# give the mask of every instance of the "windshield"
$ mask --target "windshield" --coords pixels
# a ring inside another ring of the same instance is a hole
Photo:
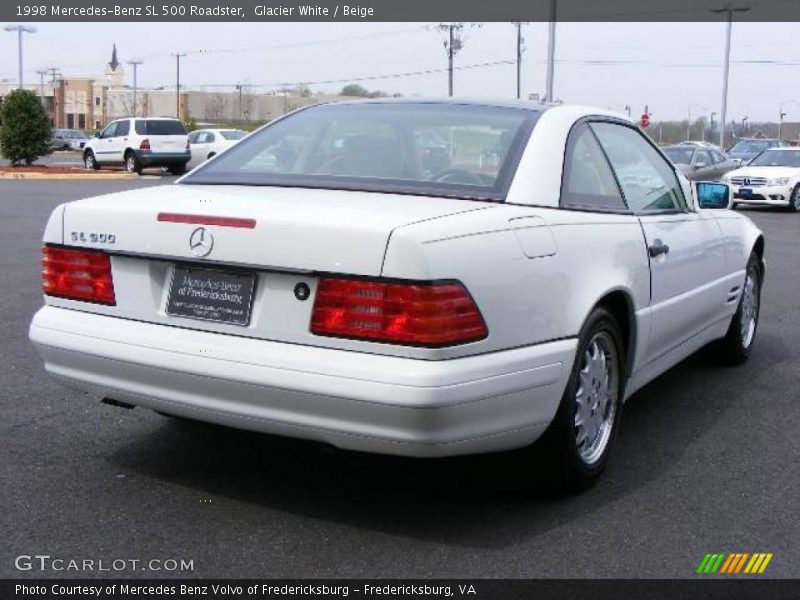
[[[213,161],[197,169],[182,181],[192,184],[226,184],[269,185],[358,190],[499,200],[504,199],[523,147],[540,112],[526,109],[437,103],[376,103],[322,104],[299,111],[256,132]]]
[[[179,120],[163,119],[149,119],[147,120],[137,120],[135,124],[136,133],[140,135],[186,135],[187,131]]]
[[[763,140],[744,140],[737,143],[729,152],[742,153],[752,153],[761,152],[773,145],[771,142]]]
[[[663,151],[672,162],[676,164],[690,164],[694,153],[694,148],[690,147],[673,147],[671,148],[664,148]]]
[[[754,159],[749,166],[775,166],[800,168],[800,150],[767,150]]]
[[[246,135],[246,131],[236,130],[223,130],[219,132],[225,140],[240,140]]]

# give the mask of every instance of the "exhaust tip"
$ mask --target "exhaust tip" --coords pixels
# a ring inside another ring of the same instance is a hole
[[[109,397],[106,397],[101,400],[101,403],[125,409],[133,409],[136,405],[120,401]]]

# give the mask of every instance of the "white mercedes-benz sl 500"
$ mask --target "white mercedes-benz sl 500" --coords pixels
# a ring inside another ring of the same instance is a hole
[[[173,184],[111,194],[58,205],[45,228],[43,253],[44,307],[34,316],[29,333],[50,375],[110,402],[241,428],[326,442],[345,449],[425,457],[497,451],[536,445],[570,488],[584,488],[602,472],[619,426],[623,401],[661,373],[710,342],[729,363],[744,362],[754,345],[765,266],[763,236],[749,219],[732,211],[728,185],[688,182],[640,129],[617,113],[574,106],[545,107],[527,103],[400,100],[383,100],[310,106],[272,122]]]

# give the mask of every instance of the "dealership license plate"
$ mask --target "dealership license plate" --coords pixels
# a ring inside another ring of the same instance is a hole
[[[739,194],[745,196],[753,195],[752,194],[753,192],[751,188],[740,188],[739,190]]]
[[[254,273],[191,268],[176,266],[172,277],[166,311],[169,315],[245,326],[249,324],[252,300],[256,277]]]

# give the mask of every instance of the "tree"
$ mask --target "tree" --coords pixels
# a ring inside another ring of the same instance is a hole
[[[369,91],[361,85],[357,84],[349,84],[344,86],[340,92],[340,96],[361,97],[369,97]]]
[[[14,165],[24,162],[28,165],[32,164],[36,159],[51,152],[49,143],[51,132],[47,116],[35,94],[27,90],[14,90],[5,97],[0,115],[2,122],[0,126],[0,153]]]

